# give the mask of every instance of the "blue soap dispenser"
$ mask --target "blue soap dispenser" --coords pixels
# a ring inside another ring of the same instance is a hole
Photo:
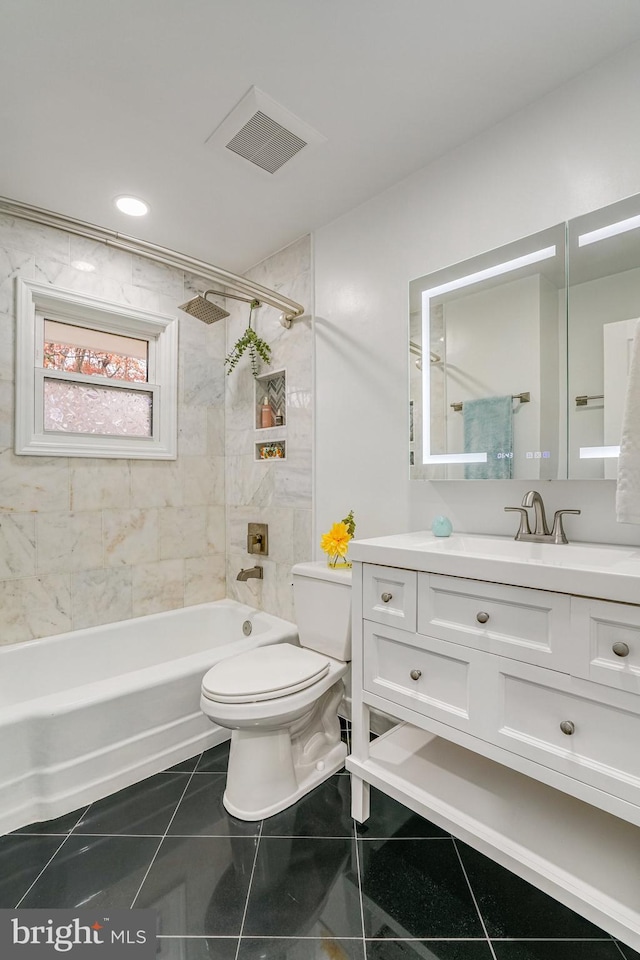
[[[434,536],[439,537],[447,537],[451,535],[453,529],[452,524],[449,518],[445,516],[437,516],[433,521],[431,527]]]

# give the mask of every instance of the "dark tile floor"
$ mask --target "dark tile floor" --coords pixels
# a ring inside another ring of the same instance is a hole
[[[640,960],[639,954],[398,803],[373,789],[371,818],[360,827],[350,817],[349,775],[338,773],[289,810],[262,822],[248,823],[232,819],[221,806],[228,752],[225,744],[74,813],[0,838],[0,908],[45,907],[154,908],[159,915],[159,956],[164,960],[250,960],[413,960]]]

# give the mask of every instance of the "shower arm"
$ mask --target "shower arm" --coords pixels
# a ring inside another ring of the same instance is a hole
[[[227,292],[220,291],[213,289],[206,289],[202,295],[203,298],[206,298],[207,294],[212,294],[224,298],[228,298],[247,303],[260,305],[260,302],[255,298],[250,298]]]
[[[282,311],[279,321],[285,328],[289,328],[294,320],[302,316],[305,311],[302,305],[270,289],[224,269],[141,239],[133,238],[108,229],[18,201],[0,197],[0,213],[45,225],[100,242],[112,247],[209,279],[231,288]],[[239,299],[231,294],[232,299]]]

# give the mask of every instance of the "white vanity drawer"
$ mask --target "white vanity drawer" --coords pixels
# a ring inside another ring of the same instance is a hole
[[[415,633],[417,616],[417,573],[413,571],[369,564],[365,564],[363,570],[363,618],[395,627]]]
[[[496,716],[494,742],[499,746],[636,804],[640,802],[640,701],[635,695],[610,691],[596,684],[500,658],[495,703]]]
[[[572,622],[575,650],[573,674],[622,690],[640,693],[640,606],[636,606],[583,598],[573,598],[571,608]]]
[[[481,710],[473,710],[472,699],[484,686],[479,675],[472,684],[472,674],[482,669],[479,661],[483,656],[472,649],[450,644],[434,638],[428,638],[372,623],[364,623],[363,683],[365,690],[417,712],[463,730],[468,729],[473,721],[476,732],[481,721]]]
[[[420,573],[418,583],[418,632],[500,655],[566,672],[570,670],[571,654],[570,631],[570,600],[568,596],[542,591],[440,575]]]

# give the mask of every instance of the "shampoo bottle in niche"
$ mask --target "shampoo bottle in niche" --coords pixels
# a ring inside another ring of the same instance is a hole
[[[262,428],[267,428],[273,426],[273,413],[267,396],[265,395],[260,408],[260,424]]]

